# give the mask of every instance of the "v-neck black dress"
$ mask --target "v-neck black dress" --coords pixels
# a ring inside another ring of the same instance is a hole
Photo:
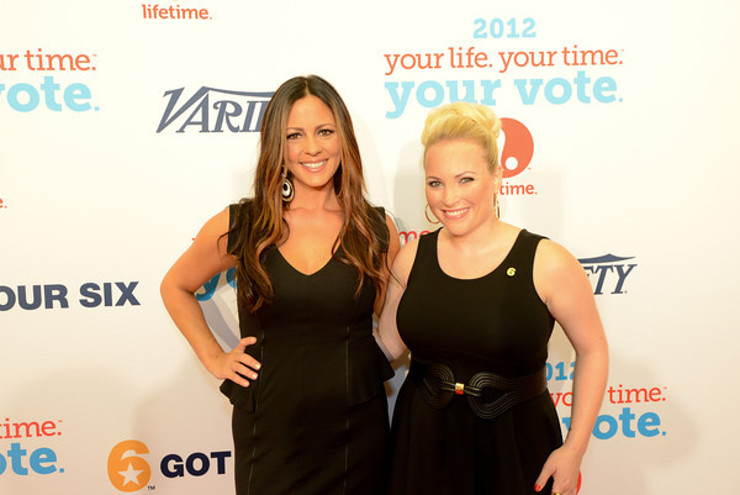
[[[399,332],[412,354],[411,370],[399,393],[394,410],[392,430],[392,462],[389,494],[394,495],[517,495],[535,494],[534,485],[548,455],[562,443],[558,417],[548,392],[535,390],[533,398],[519,403],[493,419],[484,419],[474,412],[467,395],[453,395],[449,403],[440,408],[433,407],[423,389],[428,382],[420,381],[414,370],[417,365],[428,368],[430,363],[440,363],[452,371],[455,381],[468,385],[477,373],[487,372],[510,378],[535,376],[546,364],[548,342],[555,322],[536,292],[532,278],[534,255],[541,237],[522,230],[501,266],[483,277],[467,280],[451,277],[442,271],[437,256],[438,231],[420,237],[417,253],[397,314]],[[497,395],[481,399],[495,401]],[[542,493],[550,493],[549,484]]]
[[[373,285],[367,278],[356,298],[358,274],[354,268],[334,258],[314,274],[306,275],[292,267],[276,247],[270,247],[265,256],[265,264],[274,289],[274,300],[251,315],[246,308],[239,308],[241,336],[257,336],[258,342],[246,350],[263,364],[258,379],[245,389],[227,380],[221,388],[234,404],[232,425],[235,449],[235,476],[238,495],[263,495],[308,494],[325,495],[374,495],[383,493],[389,429],[384,381],[394,374],[372,334],[372,318],[375,293]],[[382,221],[376,223],[382,240],[388,238],[383,212]],[[237,209],[248,205],[232,205],[231,217],[236,219]],[[241,233],[231,230],[230,241]]]

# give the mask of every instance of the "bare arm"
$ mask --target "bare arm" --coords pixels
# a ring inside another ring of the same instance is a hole
[[[418,243],[417,239],[406,244],[398,253],[392,266],[385,303],[380,318],[378,332],[380,346],[389,361],[394,361],[403,355],[407,350],[398,332],[396,318],[398,307],[406,287],[416,254]]]
[[[573,404],[570,428],[563,446],[551,454],[537,483],[542,487],[551,475],[555,480],[552,490],[568,495],[575,495],[578,473],[582,458],[585,453],[603,398],[608,370],[608,346],[589,281],[580,264],[568,251],[552,241],[544,240],[539,245],[535,259],[534,275],[535,287],[555,319],[560,324],[576,353],[573,389]]]
[[[177,260],[164,277],[160,288],[163,302],[175,324],[191,345],[197,357],[211,374],[220,379],[229,379],[243,386],[248,386],[249,382],[244,377],[254,379],[258,376],[253,370],[259,369],[259,363],[243,351],[257,340],[253,337],[244,338],[229,354],[223,351],[207,324],[201,308],[193,293],[215,275],[234,266],[237,259],[226,251],[227,237],[222,235],[229,230],[229,213],[227,208],[211,219],[204,225],[187,251]]]
[[[400,248],[400,245],[398,233],[394,220],[386,213],[386,224],[389,231],[389,243],[388,250],[383,261],[383,274],[387,282],[388,280],[391,267],[397,255]],[[383,307],[386,295],[389,287],[387,286],[376,300],[374,306],[374,312],[376,315],[380,315]]]

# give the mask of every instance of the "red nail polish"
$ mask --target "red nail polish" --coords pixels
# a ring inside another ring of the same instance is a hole
[[[540,492],[542,487],[540,485],[536,484],[535,484],[534,488],[536,492]]]

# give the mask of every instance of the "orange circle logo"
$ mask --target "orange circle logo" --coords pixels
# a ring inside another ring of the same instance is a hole
[[[107,466],[109,479],[114,487],[119,490],[125,492],[132,492],[137,491],[146,486],[150,479],[151,475],[151,469],[147,461],[138,456],[149,453],[147,446],[142,442],[134,440],[126,440],[116,445],[109,454]]]
[[[534,143],[533,138],[528,128],[522,123],[517,120],[510,118],[501,118],[502,129],[504,136],[504,145],[501,153],[500,162],[503,168],[503,178],[507,179],[516,176],[525,170],[531,162],[534,151]]]

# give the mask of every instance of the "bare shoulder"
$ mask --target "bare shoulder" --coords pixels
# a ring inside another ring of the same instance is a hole
[[[204,229],[208,229],[210,233],[215,234],[221,235],[229,231],[230,217],[230,209],[231,208],[227,207],[222,210],[213,216],[208,220],[204,226]]]
[[[388,228],[391,233],[396,232],[397,234],[397,229],[395,220],[393,216],[386,212],[385,215],[385,221]]]
[[[394,218],[386,212],[385,216],[385,220],[388,231],[389,237],[389,242],[387,254],[387,262],[390,266],[394,262],[400,248],[400,244],[398,232],[395,222]]]
[[[230,223],[230,217],[229,208],[227,207],[207,220],[196,235],[190,248],[186,252],[184,257],[192,264],[202,264],[212,269],[224,270],[229,268],[234,265],[236,260],[234,256],[228,253],[227,249],[228,243],[228,234]]]
[[[563,291],[569,292],[574,289],[587,288],[589,284],[586,274],[576,257],[560,244],[548,239],[543,239],[538,245],[535,255],[533,273],[535,288],[546,303],[551,299],[551,295]]]
[[[574,267],[581,267],[576,258],[564,247],[556,242],[549,239],[542,239],[538,245],[535,256],[534,264],[536,269],[545,273],[556,274],[562,270],[568,270]]]
[[[230,216],[229,207],[227,207],[209,219],[203,226],[198,233],[194,241],[197,244],[202,244],[203,248],[217,246],[220,254],[225,255],[228,240],[226,234],[228,233],[230,224]]]
[[[396,257],[391,270],[393,277],[405,288],[417,253],[419,242],[418,238],[408,242],[401,248]]]
[[[386,212],[385,215],[385,221],[390,237],[389,241],[391,245],[396,245],[396,250],[400,248],[398,238],[398,231],[395,220],[393,216]]]

